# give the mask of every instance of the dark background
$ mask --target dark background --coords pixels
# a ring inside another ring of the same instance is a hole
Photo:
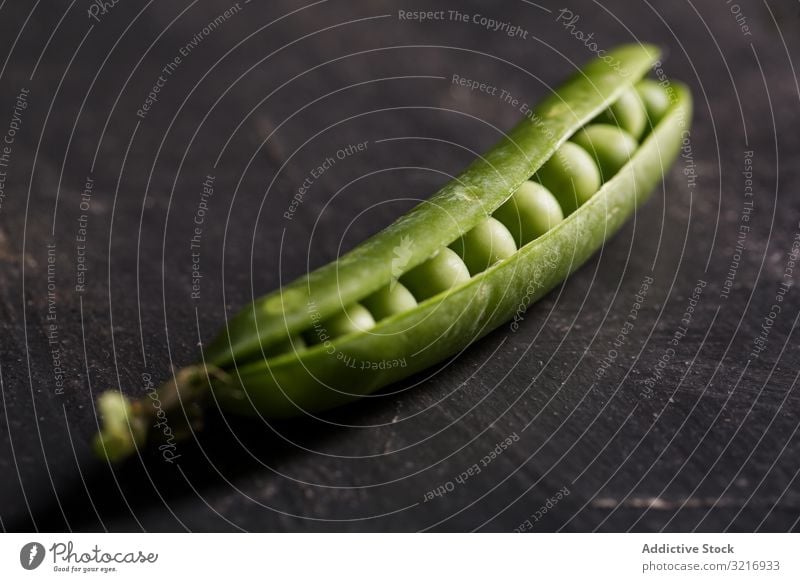
[[[122,0],[96,22],[87,17],[88,2],[6,0],[0,4],[0,134],[6,133],[20,89],[31,90],[13,150],[0,217],[0,377],[0,525],[5,530],[513,530],[530,518],[533,531],[784,531],[798,528],[800,459],[796,288],[789,291],[759,357],[750,355],[783,279],[799,221],[800,94],[793,61],[799,56],[800,6],[797,2],[714,1],[430,2],[241,2],[241,11],[202,39],[169,78],[145,120],[136,115],[164,66],[231,2]],[[652,198],[600,254],[530,311],[516,333],[505,325],[434,374],[408,382],[405,390],[330,413],[323,420],[273,424],[212,416],[206,433],[180,446],[174,465],[151,452],[115,470],[91,457],[87,444],[97,425],[92,398],[109,386],[144,395],[144,373],[160,382],[173,366],[191,363],[227,317],[255,297],[337,256],[443,184],[516,122],[520,113],[497,98],[455,87],[453,74],[494,84],[533,105],[593,54],[555,18],[564,6],[580,17],[574,28],[593,34],[601,49],[639,40],[661,45],[667,74],[691,85],[697,106],[687,150]],[[457,22],[401,22],[397,13],[423,5],[510,21],[528,31],[527,40]],[[191,300],[191,229],[206,174],[217,178],[201,242],[201,299]],[[367,151],[338,163],[315,183],[291,221],[283,217],[297,186],[320,161],[345,145],[367,141]],[[655,278],[634,330],[601,382],[595,376],[647,275]],[[688,328],[648,399],[641,392],[679,327],[697,281],[707,282]],[[75,292],[79,215],[87,214],[86,291]],[[454,481],[511,434],[520,439],[464,484]],[[751,222],[743,223],[745,151],[752,151],[754,201]],[[52,282],[58,338],[48,345],[48,248],[55,243]],[[79,209],[87,176],[95,181],[89,211]],[[63,393],[57,393],[52,349],[64,368]],[[740,223],[750,225],[742,252],[735,252]],[[453,490],[424,503],[426,493],[450,482]],[[720,294],[733,264],[736,276],[728,299]],[[694,163],[695,183],[684,174]],[[564,487],[570,495],[549,502]]]

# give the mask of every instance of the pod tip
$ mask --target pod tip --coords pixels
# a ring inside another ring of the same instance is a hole
[[[209,365],[192,365],[175,371],[172,378],[146,397],[138,400],[131,400],[118,390],[112,390],[102,393],[97,399],[97,409],[101,420],[99,430],[92,440],[92,447],[98,458],[113,462],[119,462],[133,455],[145,445],[148,440],[156,441],[186,438],[201,427],[204,409],[207,405],[211,390],[215,387],[228,386],[231,382],[230,376],[215,366]],[[170,418],[169,426],[162,430],[151,430],[163,424],[160,419]]]
[[[134,454],[144,443],[147,431],[144,421],[136,411],[136,408],[126,396],[119,391],[111,390],[100,395],[97,400],[97,406],[101,419],[100,429],[93,439],[92,446],[95,453],[99,458],[114,462],[118,462]]]

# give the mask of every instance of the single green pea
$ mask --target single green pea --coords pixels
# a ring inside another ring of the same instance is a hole
[[[394,282],[369,296],[362,301],[364,305],[370,312],[376,321],[379,321],[390,316],[407,311],[416,307],[418,303],[410,291],[402,284],[398,282]]]
[[[562,221],[564,217],[561,207],[553,194],[541,184],[531,181],[525,181],[508,201],[495,211],[494,216],[508,228],[519,248],[542,235]]]
[[[358,303],[350,306],[340,313],[320,323],[320,332],[324,331],[332,338],[346,335],[353,332],[370,330],[375,325],[375,321],[372,315],[365,307]],[[310,330],[312,334],[316,330]]]
[[[595,122],[616,125],[626,131],[633,137],[638,140],[646,128],[648,119],[645,107],[637,91],[633,88],[629,88],[621,95],[619,99],[597,118]]]
[[[418,301],[422,301],[439,293],[448,290],[469,280],[470,276],[469,270],[458,254],[448,247],[444,247],[428,260],[414,268],[401,277],[401,281],[411,292]]]
[[[594,157],[600,169],[601,177],[604,182],[611,178],[628,162],[635,152],[638,146],[638,142],[624,130],[614,125],[600,124],[593,124],[585,127],[579,131],[572,137],[572,141],[582,147]]]
[[[507,228],[499,221],[490,216],[451,244],[451,248],[461,257],[472,275],[482,272],[492,265],[509,257],[518,250],[513,237]]]
[[[565,142],[536,174],[536,180],[555,196],[562,210],[564,216],[569,215],[594,195],[601,186],[601,175],[593,158],[586,150],[571,142]]]
[[[645,79],[636,84],[636,89],[645,108],[647,117],[651,126],[656,126],[668,110],[670,106],[670,99],[666,90],[657,81],[650,79]]]

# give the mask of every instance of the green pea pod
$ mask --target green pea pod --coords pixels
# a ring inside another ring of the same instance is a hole
[[[452,356],[535,302],[591,257],[609,236],[618,230],[659,181],[676,156],[692,113],[689,89],[674,82],[669,90],[670,106],[649,121],[652,128],[641,143],[620,131],[582,131],[583,148],[600,164],[621,147],[592,135],[622,135],[629,158],[603,174],[603,185],[588,200],[576,199],[563,218],[556,201],[568,198],[563,191],[552,195],[542,186],[519,188],[549,160],[554,167],[560,146],[631,90],[659,55],[651,46],[631,45],[608,52],[605,59],[593,61],[551,95],[499,143],[431,198],[361,245],[334,262],[253,303],[234,318],[216,341],[205,350],[203,365],[185,368],[159,390],[159,412],[179,417],[175,425],[185,433],[194,426],[211,397],[226,411],[277,418],[316,413],[368,394]],[[130,402],[116,392],[100,396],[105,425],[94,444],[99,455],[116,460],[130,454],[148,438],[156,408],[146,402]],[[520,239],[522,233],[543,230],[514,228],[509,222],[514,199],[529,195],[526,213],[546,209],[545,231],[530,242]],[[428,294],[418,290],[428,279],[447,283]],[[480,251],[488,266],[462,255],[477,245]],[[432,268],[452,270],[446,276],[428,277]],[[472,275],[449,246],[460,252]],[[397,279],[408,282],[417,299]],[[402,266],[396,262],[398,248],[402,250]],[[515,251],[513,230],[521,247]],[[637,145],[630,153],[628,137]],[[502,205],[502,212],[485,222]],[[372,319],[380,305],[380,318]]]
[[[659,55],[657,47],[645,45],[628,45],[609,52],[606,58],[592,61],[539,105],[486,154],[476,160],[463,172],[428,200],[422,203],[385,229],[333,262],[262,298],[242,310],[205,352],[206,361],[219,367],[229,366],[234,360],[240,365],[249,359],[262,357],[261,350],[283,341],[308,327],[311,310],[320,317],[326,318],[384,286],[391,280],[395,248],[408,248],[405,267],[414,267],[485,219],[552,156],[556,149],[586,123],[604,110],[647,72]],[[406,242],[409,237],[414,241],[410,248]]]
[[[690,97],[685,88],[675,85],[680,104],[672,108],[623,169],[602,187],[592,199],[558,225],[505,260],[471,278],[467,283],[422,304],[414,309],[382,321],[370,330],[346,336],[309,352],[290,353],[273,360],[262,360],[240,367],[238,373],[244,390],[225,390],[220,393],[222,407],[243,414],[261,412],[271,417],[285,417],[327,409],[366,394],[432,365],[458,352],[543,296],[594,254],[606,239],[616,232],[661,179],[663,168],[669,166],[680,149],[682,127],[678,121],[689,113]]]

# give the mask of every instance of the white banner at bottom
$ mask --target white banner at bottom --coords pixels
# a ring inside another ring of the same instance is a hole
[[[795,534],[315,534],[80,534],[0,534],[0,580],[134,580],[227,579],[303,580],[314,579],[345,582],[430,580],[434,577],[457,581],[586,579],[622,581],[633,580],[727,580],[800,581],[800,538]]]

